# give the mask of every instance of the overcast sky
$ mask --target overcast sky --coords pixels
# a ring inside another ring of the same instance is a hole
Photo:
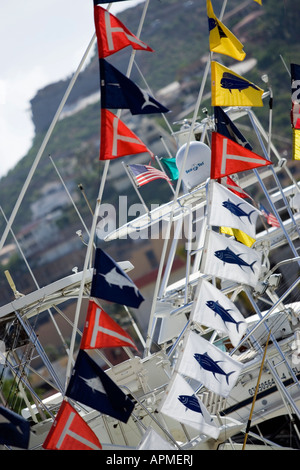
[[[49,84],[69,76],[74,73],[94,33],[93,6],[93,0],[0,0],[0,15],[1,19],[0,38],[0,177],[4,175],[25,155],[31,146],[34,130],[30,115],[30,99],[34,97],[38,90]],[[137,2],[133,0],[114,3],[109,11],[115,13]]]

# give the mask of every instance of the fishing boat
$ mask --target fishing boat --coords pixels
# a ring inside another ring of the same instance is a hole
[[[180,129],[171,133],[178,147],[174,156],[156,160],[147,147],[110,109],[130,109],[133,114],[164,113],[169,111],[151,96],[140,91],[133,83],[104,59],[112,52],[108,32],[122,35],[122,46],[144,51],[152,49],[132,33],[98,1],[94,1],[96,33],[83,59],[83,63],[96,37],[98,44],[101,80],[101,127],[100,158],[104,166],[82,269],[25,295],[19,292],[10,272],[5,273],[15,299],[0,308],[1,368],[15,378],[24,406],[18,414],[6,406],[5,391],[1,392],[1,421],[0,440],[2,449],[104,450],[117,452],[126,451],[182,451],[230,449],[300,449],[300,345],[299,254],[300,186],[274,145],[271,136],[272,112],[272,88],[264,90],[212,60],[212,50],[207,62],[192,118],[182,120]],[[145,157],[143,164],[123,165],[144,209],[144,213],[106,233],[100,213],[103,193],[110,162],[123,156],[141,153]],[[147,330],[142,332],[133,312],[146,300],[130,277],[136,268],[130,259],[114,260],[107,252],[110,243],[129,237],[136,240],[144,234],[160,233],[160,262],[148,301]],[[51,310],[55,310],[64,316],[63,306],[71,301],[75,306],[68,321],[73,327],[69,346],[62,337],[66,350],[61,374],[46,353],[46,346],[34,329],[34,318],[46,310],[59,331]],[[81,63],[58,109],[0,241],[3,246],[33,174],[80,70]],[[144,202],[139,187],[160,178],[173,189],[171,199],[150,210]],[[220,82],[213,104],[214,113],[199,120],[198,113],[203,97],[204,84],[213,66],[212,95]],[[130,335],[104,310],[103,302],[122,304],[134,335]],[[253,152],[252,147],[238,129],[239,118],[247,116],[261,147],[262,156]],[[220,19],[215,18],[210,0],[206,3],[211,33],[218,24],[219,36],[240,45],[230,35]],[[255,113],[255,107],[269,101],[269,131],[265,131]],[[113,364],[106,353],[109,348],[123,349],[122,359]],[[184,263],[176,270],[175,256],[181,246],[184,250]],[[51,393],[45,398],[34,385],[48,383]],[[79,316],[83,309],[87,314],[82,332],[79,328]],[[172,163],[178,174],[174,181],[166,163]],[[37,356],[44,366],[36,369],[32,365]],[[289,429],[288,437],[281,432],[285,422]],[[258,202],[256,195],[269,207],[268,211]],[[282,188],[282,173],[289,182]],[[148,0],[144,3],[143,22],[148,6]],[[154,163],[149,164],[149,152]]]

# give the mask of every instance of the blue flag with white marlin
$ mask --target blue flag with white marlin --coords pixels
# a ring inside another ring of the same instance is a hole
[[[113,302],[131,307],[138,308],[144,299],[137,287],[129,277],[117,264],[110,256],[101,249],[97,247],[95,255],[94,270],[92,281],[91,296],[101,299]]]
[[[100,73],[101,103],[101,107],[105,109],[129,109],[133,115],[159,113],[167,113],[169,110],[152,97],[148,92],[141,89],[130,79],[113,66],[105,59],[99,59],[100,69]]]
[[[102,413],[113,417],[123,422],[127,422],[134,408],[134,404],[130,399],[84,350],[79,351],[66,392],[66,396],[92,408]]]

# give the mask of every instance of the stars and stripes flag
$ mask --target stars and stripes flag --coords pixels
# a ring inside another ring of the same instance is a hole
[[[91,299],[89,302],[86,320],[80,347],[82,349],[106,348],[115,347],[131,347],[137,350],[137,348],[129,334],[122,328],[100,307]]]
[[[136,164],[132,164],[127,166],[137,186],[138,187],[142,186],[148,183],[157,179],[164,179],[171,183],[170,179],[167,174],[149,165]]]
[[[280,224],[277,218],[270,212],[261,204],[260,205],[260,210],[262,214],[266,219],[268,224],[275,227],[280,227]]]
[[[57,415],[56,416],[52,426],[42,446],[45,450],[101,450],[102,446],[95,434],[80,415],[67,401],[63,401]]]

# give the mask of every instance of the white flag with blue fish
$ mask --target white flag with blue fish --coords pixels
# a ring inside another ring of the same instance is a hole
[[[242,244],[210,230],[208,230],[206,234],[200,272],[206,274],[248,285],[255,287],[259,278],[261,270],[261,253]]]
[[[217,331],[227,334],[229,337],[233,346],[237,346],[237,345],[247,329],[247,324],[242,314],[233,302],[217,288],[209,282],[203,279],[200,279],[197,289],[190,317],[190,320],[214,329]]]
[[[137,448],[139,450],[170,450],[174,451],[178,449],[175,446],[171,444],[161,437],[161,435],[156,432],[152,427],[148,427],[144,435]]]
[[[164,414],[178,421],[183,424],[191,426],[199,432],[209,436],[215,439],[219,436],[219,429],[216,425],[205,407],[197,397],[194,392],[193,388],[189,385],[183,377],[176,373],[171,380],[165,393],[165,397],[160,407],[160,411]]]
[[[217,226],[224,226],[234,228],[243,231],[252,238],[256,238],[256,221],[260,211],[225,187],[215,181],[211,180],[210,182],[208,194],[208,202],[207,206],[208,210],[208,216],[207,221],[208,225]]]
[[[182,351],[179,358],[176,366],[176,370],[183,375],[187,376],[196,380],[215,393],[224,397],[227,397],[234,386],[244,365],[240,363],[193,331],[189,331],[185,337],[183,343]]]

